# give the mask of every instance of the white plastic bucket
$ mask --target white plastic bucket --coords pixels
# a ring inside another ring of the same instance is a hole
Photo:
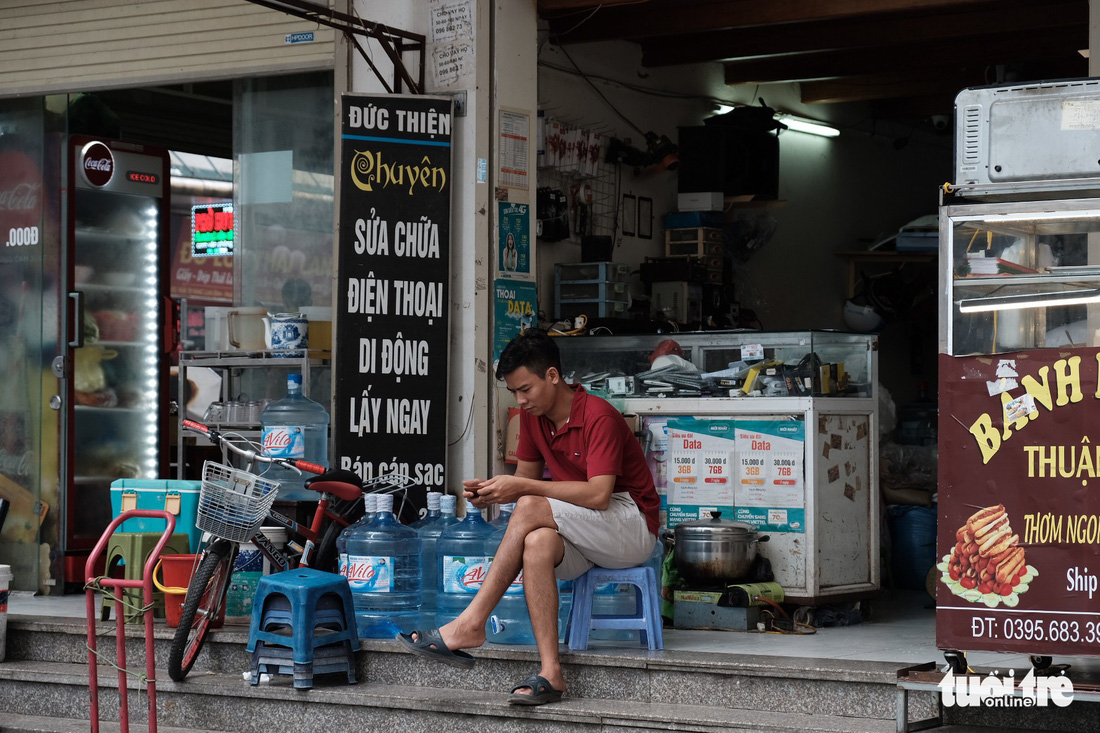
[[[6,656],[7,611],[9,594],[9,585],[14,578],[9,565],[0,565],[0,662],[3,662]]]
[[[254,544],[242,542],[231,578],[226,600],[226,624],[250,624],[251,620],[253,597],[261,576],[271,574],[270,562]],[[287,540],[287,531],[281,527],[262,527],[261,531],[275,546],[281,549],[285,548]]]

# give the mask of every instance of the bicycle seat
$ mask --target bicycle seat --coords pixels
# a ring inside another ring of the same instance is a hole
[[[359,498],[362,493],[362,481],[357,473],[344,469],[334,469],[305,481],[305,486],[309,489],[320,492],[332,494],[338,498],[350,501]]]

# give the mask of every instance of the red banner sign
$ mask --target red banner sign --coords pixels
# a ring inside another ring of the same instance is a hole
[[[1100,351],[1093,349],[1049,349],[975,357],[940,356],[939,497],[937,572],[937,645],[944,649],[998,651],[1048,655],[1100,655],[1100,454]]]

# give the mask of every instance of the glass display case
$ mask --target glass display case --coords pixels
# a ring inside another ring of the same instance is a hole
[[[608,399],[623,413],[637,416],[638,434],[661,499],[662,522],[667,528],[721,511],[724,517],[750,524],[771,538],[759,548],[790,601],[809,605],[867,597],[880,587],[877,458],[877,339],[876,335],[825,331],[770,332],[718,331],[660,334],[562,337],[558,340],[566,379]]]
[[[940,352],[952,355],[985,354],[1026,349],[1096,345],[1100,296],[1100,251],[1090,250],[1089,237],[1100,232],[1100,199],[1084,198],[1068,200],[1038,200],[986,203],[958,203],[941,207],[941,295]]]
[[[612,398],[783,398],[834,397],[869,398],[874,397],[877,339],[875,335],[827,331],[766,332],[750,331],[714,331],[659,334],[571,337],[559,339],[566,379],[583,384],[588,390]]]

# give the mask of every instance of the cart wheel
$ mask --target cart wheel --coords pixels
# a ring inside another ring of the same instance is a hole
[[[954,650],[949,650],[944,652],[945,659],[952,672],[956,674],[964,674],[968,671],[964,653]]]
[[[1036,671],[1040,671],[1048,669],[1052,663],[1052,657],[1039,655],[1030,655],[1029,660]]]
[[[814,617],[815,607],[811,606],[799,606],[794,612],[791,619],[796,623],[812,625]]]

